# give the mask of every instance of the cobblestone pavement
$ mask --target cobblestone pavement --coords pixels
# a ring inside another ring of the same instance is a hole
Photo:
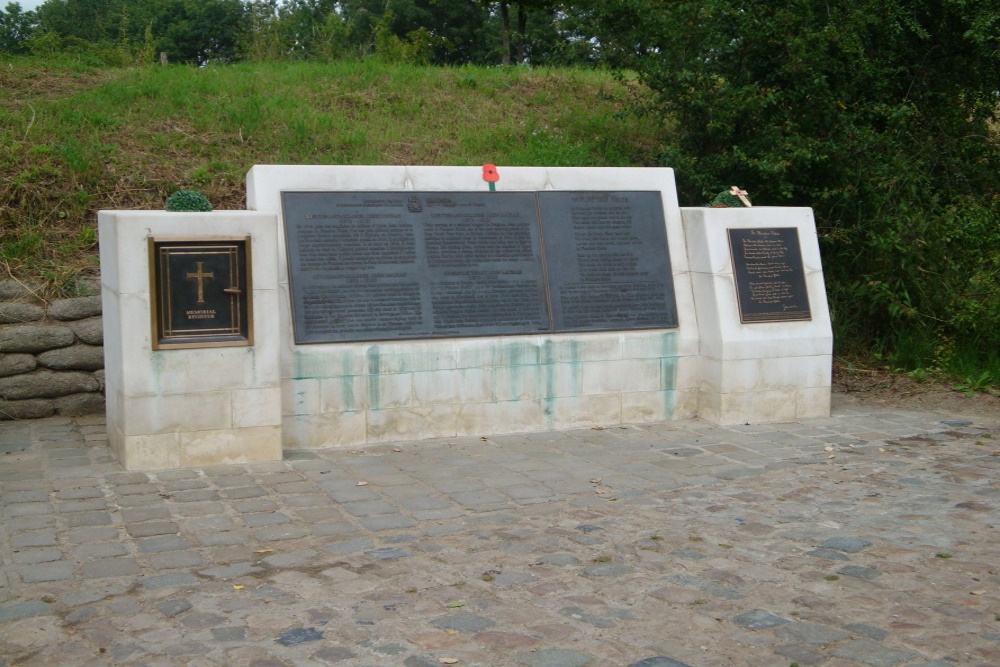
[[[3,506],[0,587],[0,665],[430,665],[622,666],[817,665],[836,667],[1000,665],[1000,425],[838,402],[832,418],[762,426],[716,427],[697,421],[387,445],[357,450],[291,451],[283,462],[142,473],[122,471],[107,447],[101,419],[60,419],[0,424],[0,488]]]

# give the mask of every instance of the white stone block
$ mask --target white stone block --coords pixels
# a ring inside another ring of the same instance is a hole
[[[674,404],[675,396],[673,390],[661,390],[646,392],[631,392],[622,394],[622,410],[621,419],[622,423],[644,423],[664,421],[672,418],[674,413]]]
[[[265,426],[280,426],[282,417],[281,406],[281,387],[268,387],[259,389],[239,389],[231,392],[232,410],[232,420],[234,428],[241,428]]]
[[[414,402],[413,395],[413,374],[407,373],[399,373],[397,374],[377,374],[367,376],[367,397],[362,403],[374,410],[389,408],[400,408],[412,406]]]
[[[697,388],[684,387],[672,391],[674,412],[671,419],[690,419],[700,416],[699,407],[699,403],[702,392]]]
[[[391,408],[368,411],[368,419],[367,442],[389,442],[412,439],[421,439],[454,436],[456,432],[456,417],[459,406],[447,405],[437,405],[405,408]]]
[[[463,368],[463,369],[414,372],[412,376],[413,404],[418,406],[472,402],[473,403],[488,402],[494,399],[490,381],[491,372],[483,369]]]
[[[282,414],[287,416],[294,415],[311,415],[321,412],[321,381],[317,379],[305,379],[301,380],[287,379],[281,383],[282,403]]]
[[[553,397],[580,396],[582,389],[582,365],[570,363],[547,363],[531,366],[513,366],[496,368],[492,374],[492,384],[495,397],[498,401],[540,400]]]
[[[541,361],[546,362],[560,362],[579,363],[593,361],[617,360],[622,358],[623,340],[622,332],[579,332],[570,334],[555,334],[542,337],[541,342]]]
[[[688,356],[675,359],[661,359],[661,378],[664,389],[682,389],[699,388],[701,383],[701,370],[702,358],[695,356]]]
[[[152,470],[177,468],[183,465],[180,454],[180,437],[177,432],[154,435],[144,435],[124,436],[122,446],[122,454],[118,455],[125,470]]]
[[[703,392],[701,397],[700,416],[711,423],[722,425],[770,423],[795,420],[796,416],[796,390],[773,390],[716,394]]]
[[[584,365],[582,375],[582,394],[587,395],[596,395],[625,392],[652,391],[663,389],[660,375],[661,367],[659,359],[631,359],[612,361],[594,361]]]
[[[245,463],[280,460],[282,456],[281,435],[281,425],[248,428],[226,429],[211,431],[188,431],[179,433],[179,458],[181,467],[200,467],[208,465]]]
[[[351,412],[367,410],[372,407],[370,395],[369,381],[370,375],[346,375],[337,377],[329,377],[316,380],[319,389],[317,396],[319,402],[318,413],[337,412]],[[405,386],[406,390],[404,405],[408,404],[409,390],[409,375],[394,376],[398,385]],[[309,387],[316,386],[310,383]]]
[[[813,356],[769,358],[760,360],[761,376],[761,387],[767,389],[828,387],[831,385],[832,366],[832,355],[817,355]]]
[[[368,373],[374,374],[404,373],[458,368],[457,355],[452,338],[439,340],[417,340],[404,343],[397,342],[368,344],[366,348],[366,357],[368,361]]]
[[[456,357],[455,368],[491,368],[521,365],[538,365],[541,361],[541,338],[537,336],[503,336],[501,337],[484,337],[464,339],[455,339],[454,346]]]
[[[750,359],[721,360],[703,357],[701,368],[701,384],[706,390],[710,390],[725,394],[736,392],[758,391],[767,387],[761,381],[760,359]]]
[[[220,391],[158,396],[125,396],[123,404],[124,418],[122,429],[125,436],[131,436],[177,432],[228,429],[233,427],[232,415],[231,392]]]
[[[547,403],[551,413],[550,421],[553,429],[564,429],[579,428],[597,425],[606,425],[623,423],[622,414],[622,398],[620,393],[606,395],[592,395],[588,396],[555,398]]]
[[[313,449],[362,445],[366,443],[367,411],[355,412],[330,412],[326,414],[285,416],[282,422],[282,440],[286,448]]]
[[[796,390],[796,406],[795,415],[796,419],[805,419],[828,418],[831,412],[831,386],[821,386],[800,388]]]
[[[631,359],[675,358],[679,356],[678,349],[680,336],[677,330],[667,329],[659,329],[657,330],[631,331],[622,333],[622,359]]]
[[[487,403],[468,403],[455,406],[456,410],[456,436],[471,436],[507,433],[529,432],[542,430],[546,421],[542,402],[527,400],[518,400]]]

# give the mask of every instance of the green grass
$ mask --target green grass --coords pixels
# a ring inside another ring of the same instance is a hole
[[[244,175],[255,164],[479,165],[489,162],[502,166],[630,166],[650,164],[657,147],[655,128],[622,112],[614,96],[621,88],[608,74],[594,70],[497,68],[439,68],[381,64],[373,60],[320,64],[294,63],[195,68],[183,66],[99,69],[76,62],[45,62],[27,57],[0,61],[0,273],[47,282],[54,294],[72,283],[73,276],[97,270],[95,222],[100,209],[162,209],[167,196],[179,188],[197,189],[207,195],[216,209],[245,208]]]

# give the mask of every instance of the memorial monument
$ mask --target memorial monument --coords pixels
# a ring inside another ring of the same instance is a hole
[[[760,422],[828,415],[832,338],[812,213],[798,208],[680,209],[671,168],[500,168],[487,183],[479,167],[255,166],[247,176],[248,211],[203,213],[101,212],[100,224],[106,327],[115,338],[107,369],[109,433],[114,449],[130,470],[280,458],[282,448],[350,446],[424,438],[523,432],[700,417],[717,423]]]

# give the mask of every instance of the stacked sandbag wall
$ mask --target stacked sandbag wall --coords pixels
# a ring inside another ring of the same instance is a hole
[[[74,416],[104,412],[104,362],[100,288],[96,281],[81,282],[81,296],[54,300],[48,303],[36,298],[32,287],[13,280],[0,280],[0,420],[33,419],[55,415]]]

